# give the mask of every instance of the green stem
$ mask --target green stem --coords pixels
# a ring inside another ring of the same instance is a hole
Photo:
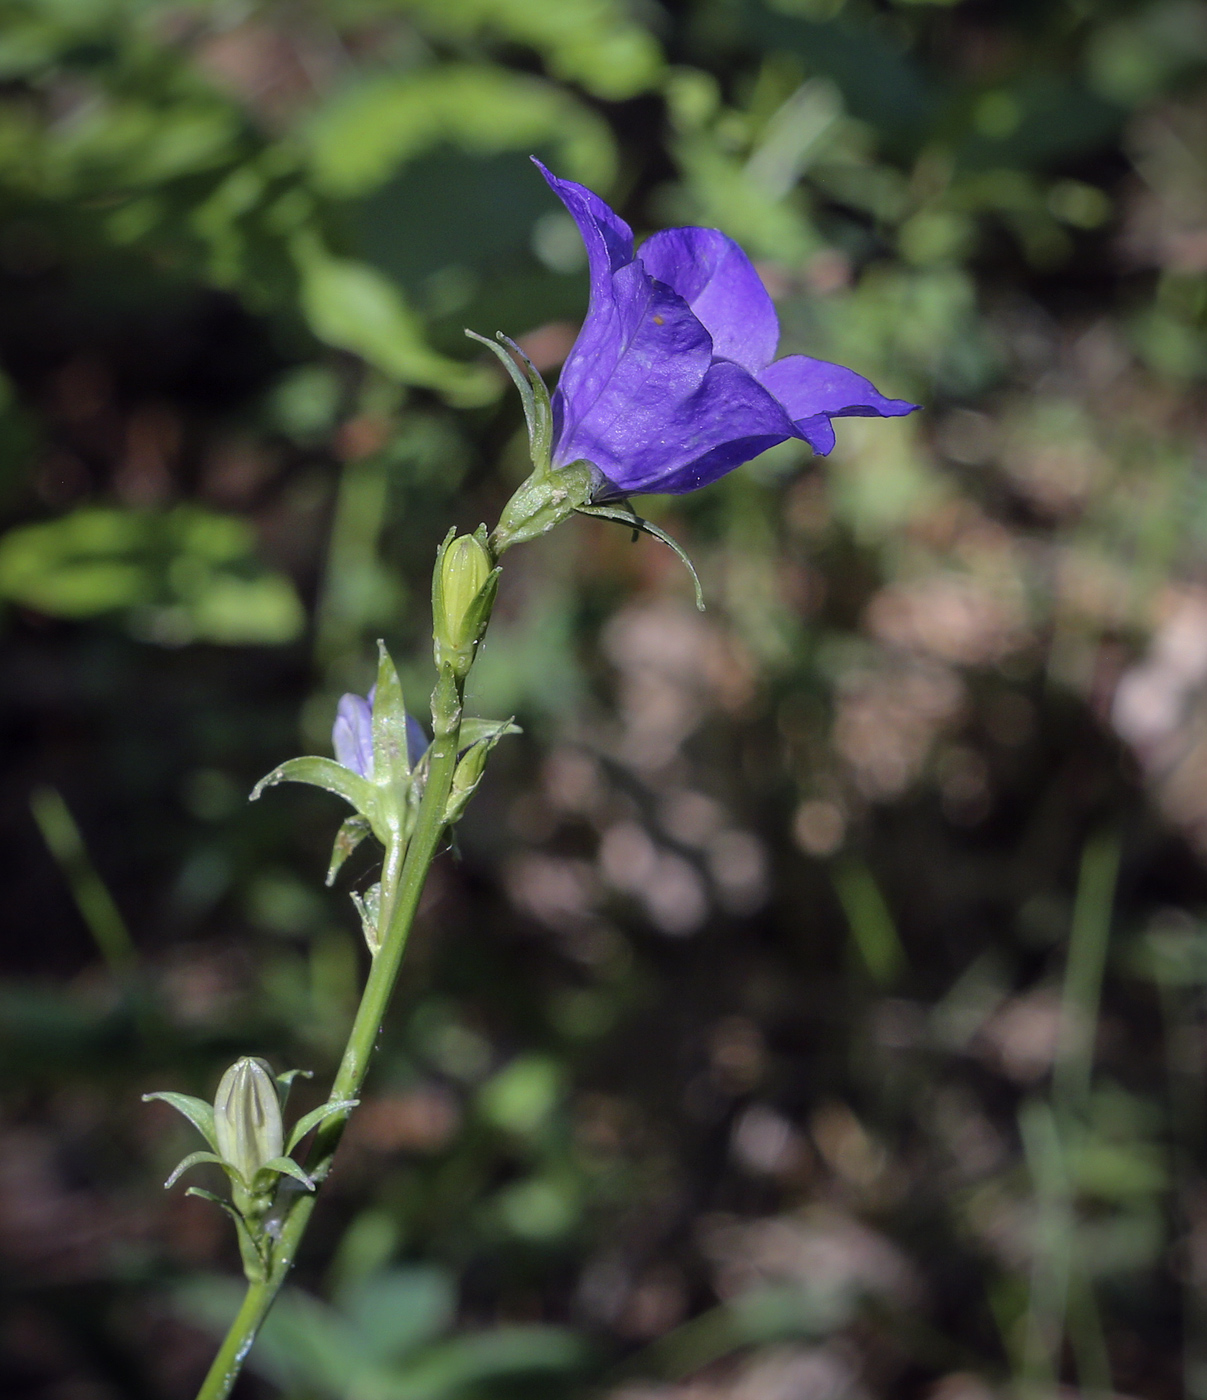
[[[228,1396],[238,1377],[244,1359],[278,1291],[267,1282],[249,1283],[244,1300],[214,1360],[198,1395],[198,1400],[215,1400]]]
[[[428,777],[412,835],[395,882],[390,877],[398,868],[399,845],[392,844],[385,861],[382,903],[384,934],[371,968],[330,1097],[331,1101],[358,1098],[397,976],[427,876],[446,828],[444,817],[457,760],[461,714],[462,687],[446,668],[442,673],[433,699],[436,732],[428,757]],[[287,1210],[273,1249],[268,1280],[250,1283],[242,1305],[197,1396],[197,1400],[225,1400],[232,1389],[256,1335],[291,1268],[314,1207],[314,1193],[299,1193]],[[318,1182],[326,1179],[347,1119],[337,1114],[319,1127],[306,1169]]]

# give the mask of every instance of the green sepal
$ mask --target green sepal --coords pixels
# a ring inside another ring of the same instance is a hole
[[[488,756],[498,742],[509,733],[519,732],[511,719],[492,723],[492,727],[465,748],[454,772],[450,794],[445,808],[444,821],[448,826],[459,820],[482,778]]]
[[[527,542],[537,538],[588,505],[602,478],[598,469],[585,459],[566,466],[533,473],[515,492],[505,507],[490,541],[497,557],[515,544]]]
[[[480,641],[490,617],[497,593],[502,569],[496,566],[490,573],[466,613],[465,626],[466,633],[473,638],[474,649]]]
[[[407,734],[407,719],[401,686],[396,668],[383,641],[378,639],[379,659],[372,713],[372,730],[374,765],[374,781],[377,785],[404,784],[410,780],[411,770]]]
[[[313,1129],[328,1118],[338,1114],[347,1114],[360,1103],[358,1099],[328,1102],[309,1112],[299,1119],[292,1129],[286,1149],[287,1153],[292,1153],[300,1141]]]
[[[466,718],[461,721],[459,749],[462,753],[482,740],[489,738],[497,739],[509,735],[517,735],[523,733],[522,728],[509,719],[503,721],[479,718]]]
[[[445,614],[443,579],[445,555],[457,537],[456,526],[451,526],[438,547],[432,577],[432,610],[434,633],[434,638],[436,645],[435,659],[438,670],[442,663],[439,635],[439,621]]]
[[[157,1091],[142,1095],[143,1102],[158,1100],[166,1102],[189,1120],[199,1131],[216,1153],[219,1149],[215,1127],[214,1112],[211,1104],[194,1096],[170,1091]]]
[[[246,1278],[252,1282],[263,1282],[267,1275],[267,1261],[263,1252],[248,1228],[243,1218],[231,1204],[215,1194],[199,1187],[189,1187],[185,1194],[207,1200],[218,1206],[230,1216],[235,1225]]]
[[[315,1190],[315,1183],[299,1164],[287,1156],[277,1156],[262,1164],[258,1170],[253,1184],[261,1192],[271,1188],[275,1175],[287,1175],[301,1183],[308,1191]]]
[[[334,842],[330,864],[324,881],[328,887],[332,886],[341,867],[366,837],[371,834],[372,828],[368,819],[358,814],[345,819],[338,831]]]
[[[706,610],[701,584],[694,566],[684,549],[668,534],[657,526],[637,515],[628,501],[619,504],[591,505],[585,504],[574,507],[577,513],[617,522],[633,529],[635,539],[638,532],[646,533],[671,548],[689,571],[694,584],[696,605],[700,611]]]
[[[493,341],[466,328],[465,334],[490,349],[504,366],[520,393],[528,431],[531,458],[535,473],[549,472],[553,435],[553,417],[548,389],[543,379],[529,358],[517,344],[499,331]],[[524,368],[523,373],[515,362],[513,355],[522,361]]]
[[[369,780],[329,758],[318,756],[304,756],[287,760],[259,781],[251,792],[249,800],[256,801],[266,788],[284,782],[299,782],[319,787],[344,799],[362,816],[372,822],[376,807],[374,787]]]
[[[281,1107],[285,1108],[295,1079],[299,1077],[310,1079],[314,1077],[314,1071],[296,1068],[275,1076],[275,1082]]]
[[[531,360],[516,342],[500,332],[496,332],[496,338],[522,361],[533,394],[534,421],[529,423],[530,455],[535,471],[547,470],[550,462],[554,435],[554,419],[549,391],[544,379]]]
[[[208,1163],[217,1165],[229,1173],[232,1169],[222,1158],[212,1152],[202,1150],[193,1153],[185,1158],[178,1164],[164,1184],[164,1190],[170,1189],[185,1172],[196,1165]]]
[[[363,896],[353,890],[350,896],[359,914],[365,939],[371,955],[376,956],[380,946],[380,935],[378,925],[380,914],[381,885],[379,881],[369,888]]]

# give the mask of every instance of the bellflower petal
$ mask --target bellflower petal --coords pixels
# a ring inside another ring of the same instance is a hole
[[[332,742],[336,759],[340,764],[364,777],[373,778],[372,700],[350,693],[344,695],[339,702],[332,733]]]
[[[592,499],[602,501],[650,491],[685,493],[707,484],[770,447],[796,436],[824,455],[834,446],[834,416],[899,416],[913,411],[916,405],[882,396],[867,379],[841,366],[795,355],[772,363],[780,334],[774,306],[753,265],[737,244],[717,230],[686,228],[655,233],[635,256],[630,227],[591,191],[539,169],[574,219],[586,244],[590,276],[589,312],[553,395],[554,441],[551,465],[560,469],[585,460],[606,479]]]
[[[408,758],[413,769],[429,747],[429,741],[423,726],[414,716],[408,714],[406,723],[407,727],[407,740]]]
[[[833,428],[828,426],[828,419],[834,417],[891,417],[907,415],[919,407],[911,402],[884,397],[866,378],[840,365],[802,355],[792,355],[775,362],[760,373],[759,380],[784,406],[802,436],[824,455],[834,444]],[[830,445],[819,447],[806,427],[820,417],[827,423],[827,429],[818,433]]]
[[[567,400],[577,406],[567,430],[571,432],[581,414],[581,404],[593,402],[623,349],[622,314],[612,276],[633,263],[633,237],[629,226],[592,192],[573,182],[558,179],[538,161],[533,161],[576,222],[587,250],[590,281],[590,300],[588,314],[576,343],[563,367],[553,402],[555,434],[563,432]],[[559,457],[559,464],[567,464],[574,457]]]
[[[678,292],[711,336],[714,356],[734,362],[756,375],[773,360],[779,339],[778,320],[772,300],[752,263],[737,243],[716,229],[678,228],[655,233],[643,244],[638,256],[648,274]]]
[[[599,493],[600,501],[641,492],[686,493],[705,485],[795,433],[792,425],[779,402],[739,366],[720,360],[713,362],[696,388],[675,398],[651,392],[652,380],[643,385],[645,392],[629,401],[629,412],[612,418],[605,432],[589,441],[584,435],[577,440],[581,455],[596,463],[613,488]]]
[[[375,685],[365,698],[353,693],[345,694],[339,701],[332,733],[332,744],[337,762],[364,777],[372,779],[374,771],[372,725],[374,699],[376,690]],[[421,723],[408,713],[406,718],[408,758],[412,769],[429,747],[429,741]]]

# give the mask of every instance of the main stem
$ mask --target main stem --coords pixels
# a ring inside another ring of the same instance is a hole
[[[463,686],[446,668],[442,672],[432,701],[436,732],[428,756],[428,777],[414,829],[399,871],[400,844],[392,842],[383,868],[382,910],[385,933],[372,965],[330,1096],[331,1102],[358,1097],[399,970],[426,879],[446,828],[444,819],[458,754]],[[288,1207],[272,1250],[269,1278],[249,1283],[246,1296],[198,1393],[197,1400],[223,1400],[229,1396],[257,1334],[291,1268],[314,1207],[315,1193],[299,1192]],[[317,1131],[307,1169],[316,1182],[326,1179],[347,1118],[337,1115],[326,1120]],[[293,1184],[282,1178],[282,1193]]]

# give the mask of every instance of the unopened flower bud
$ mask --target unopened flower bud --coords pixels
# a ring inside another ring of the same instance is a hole
[[[284,1138],[279,1096],[274,1080],[263,1060],[244,1056],[228,1069],[220,1081],[214,1103],[214,1127],[220,1155],[228,1163],[237,1169],[249,1188],[261,1166],[284,1153]]]
[[[437,562],[433,585],[434,636],[437,664],[450,664],[458,674],[464,675],[473,659],[473,654],[488,618],[497,577],[490,555],[481,539],[474,535],[464,535],[447,543],[441,550]]]

